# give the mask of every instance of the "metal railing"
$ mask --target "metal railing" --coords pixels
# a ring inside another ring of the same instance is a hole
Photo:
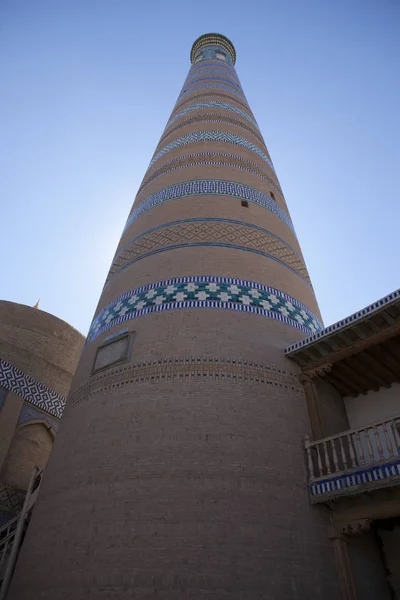
[[[305,441],[310,479],[310,483],[331,475],[338,475],[369,466],[387,463],[400,457],[400,417],[383,421],[364,427],[345,431],[339,434],[311,442],[307,436]]]
[[[40,486],[42,476],[42,472],[36,467],[32,473],[21,512],[6,523],[0,529],[0,600],[5,600],[8,588],[11,580],[22,541],[24,530],[28,522],[30,512],[37,498]]]

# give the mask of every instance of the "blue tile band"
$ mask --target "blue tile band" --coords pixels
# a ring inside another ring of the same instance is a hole
[[[149,284],[125,293],[102,309],[92,322],[86,343],[92,342],[95,338],[109,329],[129,320],[143,316],[150,313],[171,310],[202,308],[224,309],[250,313],[278,320],[306,333],[313,332],[321,329],[322,325],[315,315],[302,303],[277,289],[255,282],[225,277],[207,276],[193,276],[167,280]]]
[[[266,182],[279,194],[283,196],[282,190],[276,184],[268,175],[268,174],[260,165],[236,155],[225,153],[203,152],[190,154],[183,157],[179,157],[162,164],[156,172],[144,179],[137,195],[150,183],[154,180],[175,170],[199,165],[199,164],[231,167],[243,170],[256,176]],[[184,158],[187,162],[182,164]],[[243,166],[246,164],[254,168],[249,168],[249,166]],[[166,169],[167,165],[171,167]]]
[[[229,76],[233,77],[234,81],[239,84],[241,84],[235,72],[231,72],[221,69],[214,67],[210,67],[208,68],[204,67],[195,72],[190,71],[185,81],[185,85],[193,80],[193,78],[211,74],[216,75]]]
[[[234,182],[221,180],[194,180],[171,185],[156,192],[149,196],[139,204],[137,208],[134,208],[128,218],[124,231],[131,225],[131,223],[143,213],[165,202],[180,198],[203,195],[225,196],[242,199],[256,204],[268,210],[288,226],[290,230],[294,233],[294,227],[288,214],[268,195],[252,187]]]
[[[176,115],[169,120],[164,131],[178,119],[183,116],[193,111],[208,108],[222,109],[230,111],[242,116],[250,122],[259,130],[257,123],[253,118],[244,111],[230,104],[224,102],[214,101],[207,102],[202,102],[194,104],[176,114]]]
[[[338,476],[333,476],[317,482],[308,484],[312,503],[323,502],[326,494],[331,497],[338,496],[346,496],[364,492],[367,489],[375,482],[380,482],[380,487],[387,485],[398,485],[400,474],[400,459],[386,464],[377,465],[351,472]],[[370,484],[363,489],[363,484]]]
[[[0,409],[1,409],[5,401],[7,393],[7,390],[2,387],[0,387]]]
[[[18,420],[18,426],[25,425],[32,421],[36,421],[45,420],[51,428],[55,431],[57,431],[59,424],[59,420],[52,418],[47,414],[38,410],[29,404],[25,404],[22,408]]]
[[[189,133],[169,143],[154,155],[149,165],[149,169],[160,158],[172,150],[192,143],[211,142],[219,142],[230,143],[244,148],[253,152],[267,163],[274,172],[273,163],[263,151],[247,139],[235,134],[216,130],[209,131],[202,131]]]
[[[242,92],[242,90],[240,84],[236,82],[229,78],[224,77],[212,76],[206,76],[204,75],[197,78],[192,79],[188,82],[183,85],[182,91],[186,91],[187,88],[192,85],[200,82],[209,81],[222,81],[227,83],[237,88]]]
[[[218,218],[190,218],[171,222],[151,228],[130,240],[114,257],[104,288],[106,288],[115,277],[131,265],[143,259],[153,255],[172,250],[191,247],[222,247],[254,253],[277,262],[302,279],[312,291],[312,288],[303,259],[296,250],[275,234],[259,226],[237,220]],[[171,243],[171,236],[174,240],[178,239],[179,243]]]
[[[204,58],[201,62],[193,64],[188,72],[191,73],[196,72],[204,69],[208,69],[213,67],[225,70],[236,75],[236,71],[235,67],[227,63],[214,58]]]
[[[14,366],[6,360],[0,359],[0,386],[24,399],[24,400],[55,417],[60,419],[65,405],[65,398],[59,395],[54,391]]]
[[[190,94],[199,89],[223,89],[242,98],[247,102],[245,95],[238,90],[234,89],[234,88],[227,85],[216,83],[211,84],[197,84],[191,87],[184,92],[181,93],[178,98],[176,104],[178,104],[182,98],[188,94]]]
[[[166,138],[176,134],[181,129],[189,126],[193,127],[202,124],[202,126],[218,127],[222,124],[241,129],[245,135],[249,134],[253,136],[263,145],[265,144],[260,132],[256,130],[251,124],[248,124],[237,118],[232,117],[229,115],[221,115],[217,113],[204,113],[199,115],[190,115],[185,119],[184,119],[168,132],[168,130],[161,136],[159,144],[164,143]]]

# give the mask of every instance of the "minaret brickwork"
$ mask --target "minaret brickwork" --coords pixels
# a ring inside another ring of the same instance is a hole
[[[296,365],[284,358],[284,348],[321,328],[320,314],[298,241],[270,155],[235,71],[236,52],[230,40],[218,34],[206,34],[195,41],[191,54],[191,68],[140,187],[114,257],[91,327],[10,592],[11,600],[163,599],[182,600],[338,598],[333,562],[324,516],[308,505],[303,440],[309,429],[307,408]]]

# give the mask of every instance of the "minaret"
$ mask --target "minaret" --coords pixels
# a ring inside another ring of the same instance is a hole
[[[220,34],[205,34],[196,40],[191,50],[191,68],[141,184],[114,257],[93,320],[11,588],[10,600],[157,599],[185,600],[338,598],[336,579],[325,517],[308,504],[303,440],[309,429],[307,408],[296,365],[284,358],[284,348],[321,328],[320,314],[298,241],[270,155],[235,71],[236,52],[232,43]]]

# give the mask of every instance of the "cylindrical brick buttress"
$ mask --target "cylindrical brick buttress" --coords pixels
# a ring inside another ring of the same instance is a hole
[[[321,328],[319,310],[294,228],[270,156],[235,70],[236,52],[230,40],[218,34],[206,34],[195,41],[191,54],[191,68],[139,190],[114,257],[84,348],[52,455],[11,588],[10,600],[206,599],[337,599],[338,590],[324,516],[309,506],[303,444],[309,425],[305,400],[295,365],[284,357],[284,348]]]

